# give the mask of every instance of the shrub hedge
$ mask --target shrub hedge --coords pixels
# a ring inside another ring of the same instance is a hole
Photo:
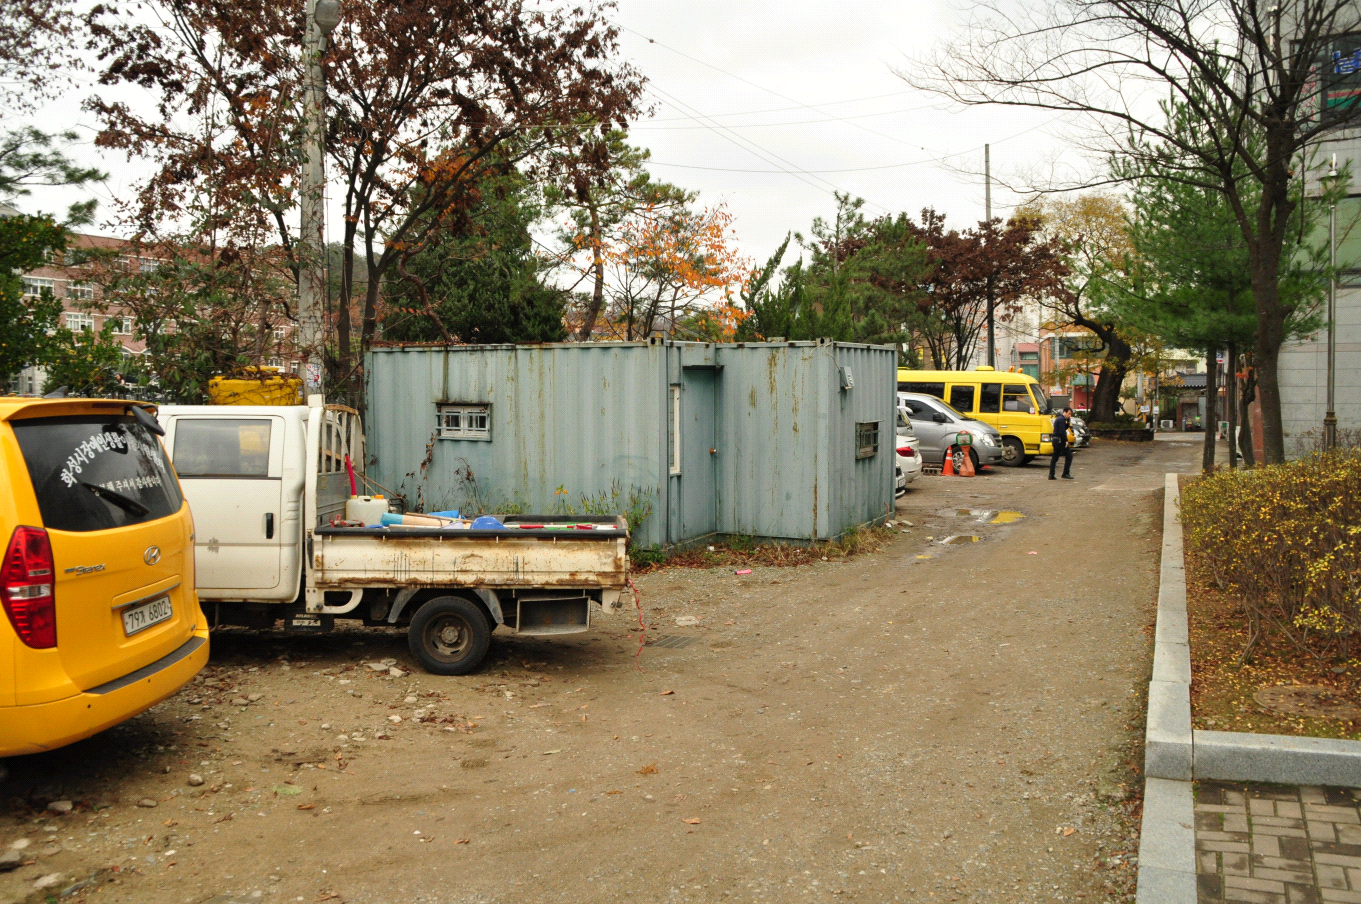
[[[1349,656],[1361,631],[1361,451],[1352,448],[1254,470],[1222,470],[1195,480],[1181,491],[1181,513],[1187,552],[1203,565],[1220,588],[1236,595],[1242,602],[1249,629],[1247,655],[1266,627],[1277,627],[1299,643],[1313,637]]]

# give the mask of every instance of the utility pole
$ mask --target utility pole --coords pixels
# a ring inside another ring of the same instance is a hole
[[[991,284],[988,289],[986,316],[987,348],[987,365],[995,369],[994,302]],[[989,237],[991,233],[992,207],[991,202],[990,159],[990,145],[985,144],[985,217]]]
[[[324,353],[323,301],[325,297],[324,236],[324,141],[325,137],[324,78],[321,59],[329,35],[339,22],[339,5],[337,0],[307,0],[304,45],[306,76],[304,95],[304,129],[305,157],[300,184],[301,219],[298,249],[299,346],[306,357],[304,379],[306,396],[323,393]]]

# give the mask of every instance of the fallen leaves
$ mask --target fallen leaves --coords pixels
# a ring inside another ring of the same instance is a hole
[[[638,770],[638,774],[643,775],[650,775],[657,774],[658,771],[655,763],[644,766]]]
[[[452,843],[456,845],[461,845],[470,844],[470,838],[462,838],[461,839],[457,839]]]
[[[692,825],[697,825],[701,824],[701,819],[697,817],[691,817],[689,818],[685,818],[682,820],[685,824]]]
[[[674,691],[670,689],[660,692],[659,696],[665,696],[674,695]]]
[[[315,804],[301,804],[296,806],[298,810],[311,810],[315,808]]]

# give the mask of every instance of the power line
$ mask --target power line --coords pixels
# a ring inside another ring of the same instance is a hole
[[[718,123],[705,123],[706,116],[683,102],[658,88],[653,88],[668,103],[680,111],[691,115],[696,121],[709,127],[715,134],[791,176],[820,191],[842,191],[839,187],[824,179],[801,169],[791,162],[745,138],[735,133],[731,128]],[[817,185],[804,176],[809,176],[823,185]],[[888,213],[887,209],[877,204],[873,205]]]
[[[941,162],[944,158],[931,157],[926,159],[895,164],[852,168],[830,169],[801,169],[800,171],[811,175],[849,173],[890,170]],[[649,160],[649,164],[684,169],[754,174],[787,174],[787,170],[777,169],[764,170],[756,169],[713,167],[671,163]]]
[[[662,43],[635,30],[612,20],[607,20],[620,29],[627,31],[683,58],[794,104],[803,109],[820,112],[816,106],[805,103],[742,77]],[[832,116],[832,120],[844,122],[870,134],[907,145],[902,139],[871,129],[842,117]],[[660,89],[654,89],[661,93]]]
[[[726,113],[712,114],[717,119],[760,115],[771,113],[810,109],[819,110],[826,107],[846,105],[890,97],[896,97],[916,93],[909,91],[894,92],[849,99],[810,104],[797,103],[792,105]],[[936,103],[928,103],[920,106],[910,107],[898,112],[914,112],[935,107]],[[684,121],[684,117],[672,117],[674,118],[652,120],[656,122],[677,122]],[[869,115],[887,115],[885,114],[865,114]]]
[[[740,124],[731,127],[744,129],[789,126],[811,124],[826,124],[830,122],[849,122],[849,120],[901,115],[912,113],[925,108],[907,108],[907,109],[884,111],[837,118],[807,119],[803,120],[762,123],[757,122]],[[697,126],[662,126],[650,130],[659,131],[688,130],[701,128]],[[648,126],[660,122],[683,122],[685,118],[674,118],[665,120],[652,120],[636,123],[635,127],[639,125]],[[711,114],[713,119],[734,114]]]

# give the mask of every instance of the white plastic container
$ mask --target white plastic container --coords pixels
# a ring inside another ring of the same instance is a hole
[[[387,514],[389,510],[388,501],[382,496],[352,496],[346,502],[346,521],[360,521],[366,526],[375,526],[380,524],[382,515]]]

